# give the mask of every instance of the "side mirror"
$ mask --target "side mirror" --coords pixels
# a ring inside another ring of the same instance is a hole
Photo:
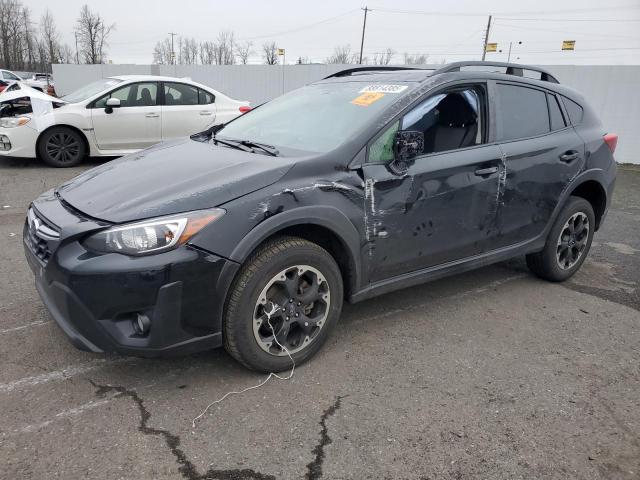
[[[421,131],[403,130],[396,132],[394,139],[393,146],[394,159],[390,166],[394,173],[399,174],[403,174],[407,171],[412,159],[424,151],[424,133]]]
[[[110,98],[106,100],[105,113],[109,114],[112,113],[114,108],[119,108],[121,107],[121,103],[120,99],[116,98]]]

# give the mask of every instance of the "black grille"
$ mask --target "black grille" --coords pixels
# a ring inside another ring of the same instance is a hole
[[[30,209],[25,225],[23,234],[26,242],[31,251],[46,265],[52,254],[50,242],[57,241],[56,237],[58,234],[57,228],[38,216],[34,209]],[[41,232],[44,226],[45,233]],[[50,240],[42,237],[51,237]]]

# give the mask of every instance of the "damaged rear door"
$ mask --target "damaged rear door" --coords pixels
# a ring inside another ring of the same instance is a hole
[[[401,118],[390,125],[369,144],[367,163],[362,167],[365,184],[365,225],[370,268],[370,281],[374,282],[404,273],[432,267],[483,253],[490,249],[496,231],[495,226],[501,185],[504,181],[504,164],[498,144],[490,143],[488,123],[489,113],[486,84],[480,83],[453,86],[428,96]],[[399,129],[424,132],[424,150],[409,164],[407,172],[398,174],[394,168],[392,147],[395,134]]]
[[[584,142],[567,120],[556,95],[542,89],[511,82],[496,82],[496,134],[505,158],[509,174],[505,178],[505,189],[498,218],[499,236],[496,240],[495,247],[504,247],[532,240],[543,233],[565,188],[585,168]]]

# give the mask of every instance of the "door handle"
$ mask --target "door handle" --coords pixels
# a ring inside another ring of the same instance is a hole
[[[149,113],[145,115],[148,118],[155,118],[159,117],[159,114],[157,113]]]
[[[482,168],[477,170],[474,172],[476,176],[485,176],[493,174],[499,171],[497,166],[493,166],[493,167]]]
[[[209,111],[200,111],[200,115],[204,116],[208,116],[212,115],[213,112]]]
[[[566,152],[559,157],[561,161],[567,163],[571,162],[579,157],[579,152],[578,152],[574,150],[571,150]]]

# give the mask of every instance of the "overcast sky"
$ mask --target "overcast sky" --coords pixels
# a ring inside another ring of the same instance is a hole
[[[516,2],[503,0],[428,1],[422,0],[367,1],[339,0],[305,1],[301,0],[234,1],[190,0],[58,0],[23,0],[37,22],[47,7],[55,17],[62,41],[75,49],[73,30],[80,7],[85,4],[102,15],[107,23],[116,23],[116,28],[110,38],[107,54],[112,63],[151,63],[153,47],[157,41],[168,37],[168,32],[202,41],[214,39],[221,30],[233,30],[238,40],[252,40],[256,51],[250,63],[261,63],[260,48],[265,41],[273,41],[286,50],[287,64],[302,56],[321,63],[337,45],[350,45],[353,52],[359,52],[363,14],[361,8],[366,5],[373,10],[368,14],[364,54],[370,56],[389,47],[397,52],[392,63],[402,63],[403,53],[426,53],[433,61],[480,59],[484,31],[489,13],[495,16],[489,42],[497,42],[502,52],[488,54],[487,59],[506,61],[510,42],[514,43],[511,60],[523,63],[550,64],[640,64],[640,0],[597,1],[593,0],[539,0],[535,2]],[[561,51],[562,40],[576,40],[575,52]]]

